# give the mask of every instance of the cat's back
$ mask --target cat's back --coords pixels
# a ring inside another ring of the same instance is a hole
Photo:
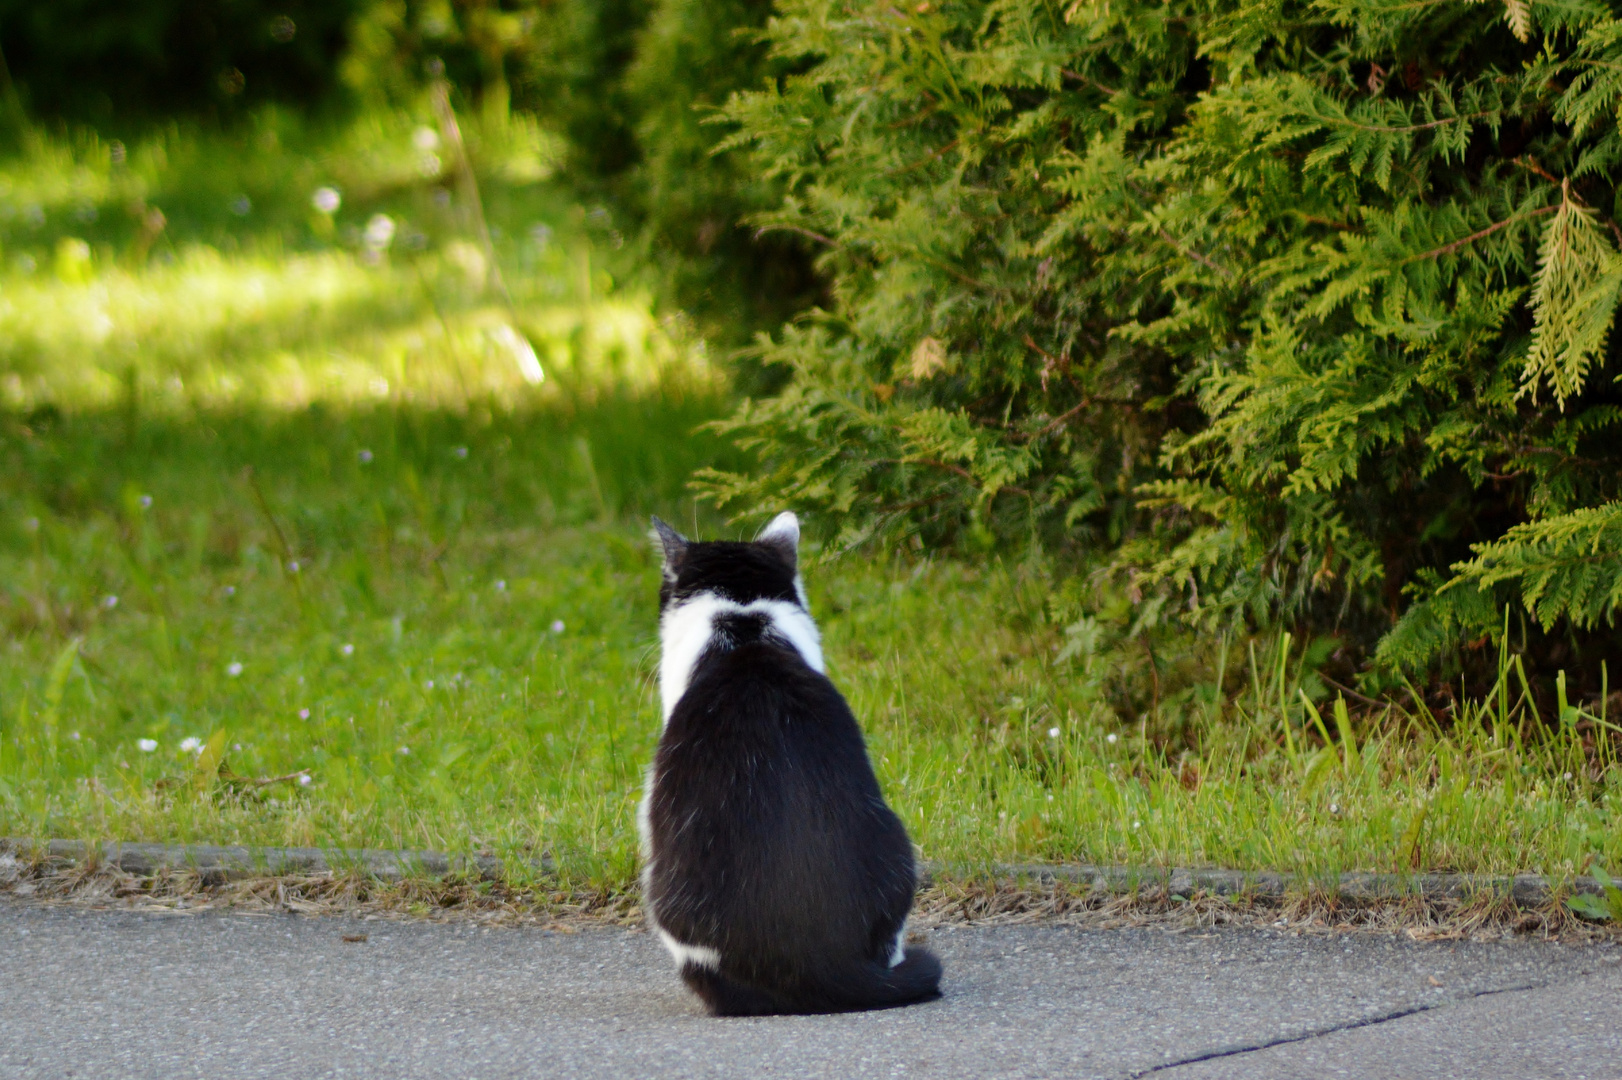
[[[912,854],[903,826],[884,801],[855,718],[833,684],[786,649],[766,644],[745,644],[705,662],[670,717],[656,754],[648,803],[648,822],[653,858],[648,884],[663,923],[682,932],[705,924],[729,927],[726,940],[751,956],[861,952],[861,928],[872,924],[874,910],[907,906],[914,884]]]
[[[694,678],[668,719],[657,756],[660,775],[701,797],[708,791],[764,803],[812,794],[828,799],[843,794],[864,799],[879,794],[859,726],[843,696],[824,674],[811,668],[793,648],[755,641],[705,659],[694,672]]]

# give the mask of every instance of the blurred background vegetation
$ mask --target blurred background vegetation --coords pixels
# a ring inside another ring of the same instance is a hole
[[[411,2],[340,1],[331,3],[185,2],[128,5],[91,1],[42,6],[8,0],[0,6],[0,90],[5,100],[7,141],[12,151],[76,153],[81,160],[60,163],[54,194],[9,188],[3,240],[14,255],[46,249],[65,234],[124,247],[141,226],[135,203],[149,195],[168,218],[159,251],[194,239],[216,244],[252,234],[300,247],[332,239],[319,229],[303,231],[310,185],[321,174],[342,186],[348,221],[448,177],[396,138],[416,124],[434,125],[427,99],[432,73],[443,73],[469,126],[476,169],[507,194],[551,199],[548,228],[565,229],[568,209],[619,254],[610,261],[656,284],[661,298],[700,321],[704,334],[727,347],[777,325],[824,294],[804,246],[788,235],[754,236],[741,219],[778,201],[777,186],[739,166],[735,155],[713,155],[721,134],[704,123],[731,93],[787,71],[749,31],[765,25],[767,3]],[[516,214],[496,209],[490,218],[505,224]]]
[[[973,0],[892,4],[822,0],[62,0],[0,0],[0,375],[6,696],[33,742],[14,740],[9,812],[45,831],[93,827],[98,769],[130,777],[127,829],[173,832],[167,772],[129,750],[135,739],[263,729],[237,757],[270,774],[321,762],[336,803],[281,830],[203,814],[198,831],[461,846],[497,831],[531,754],[557,766],[553,794],[595,822],[568,842],[629,866],[626,818],[647,733],[633,720],[580,727],[566,702],[477,735],[474,714],[509,716],[500,679],[539,663],[552,612],[620,604],[567,660],[593,670],[592,710],[645,713],[644,691],[605,689],[647,666],[638,519],[655,510],[709,531],[792,504],[830,576],[832,653],[874,712],[885,780],[918,780],[916,813],[984,824],[951,840],[952,852],[1067,857],[1107,817],[1114,832],[1086,858],[1216,858],[1262,866],[1314,857],[1288,835],[1303,813],[1338,837],[1340,866],[1403,844],[1402,865],[1523,866],[1552,852],[1575,867],[1614,797],[1622,588],[1622,403],[1612,325],[1621,288],[1622,26],[1611,3],[1238,0],[1162,4]],[[308,741],[281,746],[286,717],[249,719],[222,641],[279,654],[276,696],[292,710],[317,672],[335,697]],[[937,619],[965,618],[1007,647],[959,664],[956,688],[925,688],[944,643],[921,601],[878,627],[856,614],[936,580],[987,596],[939,598]],[[1461,817],[1444,854],[1421,858],[1406,806],[1461,769],[1492,790],[1485,802],[1443,783]],[[1231,806],[1261,777],[1287,791],[1251,820],[1267,842],[1230,850],[1208,829],[1201,777]],[[915,747],[909,700],[953,711],[937,753],[979,747],[986,768],[966,777]],[[421,694],[424,671],[470,672],[481,649],[498,658],[478,708]],[[105,725],[101,749],[58,753],[68,701]],[[344,635],[370,636],[380,668],[358,677],[330,663]],[[456,802],[452,773],[479,802],[446,834],[412,815]],[[1052,792],[1104,777],[1140,787],[1052,809]],[[417,776],[402,746],[436,722],[453,732]],[[1532,796],[1554,800],[1540,825],[1512,824]],[[1321,751],[1350,744],[1338,795]],[[382,776],[420,785],[391,805]],[[405,689],[433,704],[391,715]],[[503,843],[564,844],[517,828]],[[1344,694],[1346,727],[1324,722]]]

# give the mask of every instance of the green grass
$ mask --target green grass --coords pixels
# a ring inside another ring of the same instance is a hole
[[[619,855],[620,806],[647,749],[649,708],[643,670],[652,620],[646,545],[619,514],[664,491],[663,511],[677,513],[685,471],[720,450],[689,432],[717,407],[714,399],[656,395],[601,400],[579,410],[230,412],[143,423],[132,445],[119,415],[66,416],[7,424],[3,616],[9,641],[0,669],[6,742],[0,753],[0,819],[10,833],[411,847],[527,843]],[[220,731],[227,774],[270,777],[308,769],[311,785],[279,784],[237,799],[224,787],[196,790],[197,756],[180,748],[186,736],[207,740]]]
[[[682,483],[689,469],[728,452],[692,430],[723,405],[718,398],[669,389],[520,408],[244,409],[141,419],[133,433],[119,411],[5,418],[0,593],[7,645],[0,657],[0,832],[148,840],[551,852],[571,875],[622,885],[634,875],[634,807],[658,726],[654,669],[657,566],[642,529],[646,510],[693,521]],[[1575,873],[1590,855],[1619,865],[1615,771],[1597,773],[1577,744],[1535,733],[1526,715],[1441,727],[1387,721],[1329,749],[1284,692],[1292,741],[1286,747],[1273,680],[1203,728],[1199,747],[1173,759],[1109,709],[1093,678],[1057,656],[1058,636],[1042,616],[1041,575],[1015,567],[849,560],[809,569],[812,604],[826,632],[831,670],[865,723],[881,781],[928,857],[971,865],[994,861],[1082,861],[1304,869],[1441,869]],[[309,774],[248,793],[218,779]],[[180,746],[219,737],[225,765]]]
[[[737,453],[700,428],[731,406],[698,345],[598,268],[607,255],[585,228],[541,251],[506,243],[517,312],[492,304],[467,275],[468,249],[451,233],[375,260],[310,231],[300,196],[285,199],[283,223],[223,243],[202,211],[187,240],[174,225],[169,258],[137,262],[116,236],[92,246],[90,261],[45,262],[53,240],[20,249],[14,213],[7,252],[38,255],[0,277],[0,835],[551,853],[569,878],[619,886],[635,875],[634,809],[658,728],[654,672],[657,566],[643,530],[652,511],[711,535],[728,530],[689,498],[685,479],[700,465],[738,465]],[[1349,869],[1577,873],[1591,862],[1622,867],[1622,782],[1610,754],[1616,718],[1573,709],[1539,718],[1508,656],[1498,690],[1446,717],[1336,708],[1290,642],[1211,641],[1174,663],[1203,674],[1174,706],[1178,719],[1124,713],[1120,680],[1154,677],[1154,657],[1089,649],[1053,624],[1049,577],[1038,563],[823,557],[808,551],[808,583],[834,675],[865,725],[880,780],[927,857],[971,868],[993,862],[1072,861],[1336,872]],[[76,150],[40,146],[7,173],[9,191],[72,206],[56,180],[101,151],[87,140]],[[536,347],[548,379],[527,383],[499,329],[515,321]],[[307,157],[279,165],[254,205],[275,205],[276,184],[308,184]],[[190,180],[131,152],[151,188],[188,193]],[[88,167],[87,189],[112,206],[130,180]],[[512,238],[534,190],[491,200]],[[421,192],[378,189],[407,223]]]

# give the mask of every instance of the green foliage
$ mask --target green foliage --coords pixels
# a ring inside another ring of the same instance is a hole
[[[973,545],[1037,542],[1106,568],[1136,596],[1132,628],[1301,625],[1340,635],[1362,656],[1419,668],[1468,661],[1463,644],[1500,633],[1505,600],[1549,627],[1550,658],[1589,671],[1617,644],[1610,622],[1622,584],[1612,525],[1622,482],[1613,325],[1622,284],[1619,104],[1622,23],[1601,3],[1482,5],[1344,0],[1160,4],[978,0],[897,8],[848,0],[784,0],[766,33],[776,56],[808,65],[778,85],[732,98],[733,138],[788,195],[760,224],[816,238],[834,305],[760,344],[761,356],[794,372],[785,396],[747,405],[725,425],[764,462],[757,473],[702,475],[705,492],[739,508],[785,499],[818,510],[845,542],[912,535]]]
[[[818,266],[834,280],[835,309],[761,346],[761,357],[796,374],[788,395],[748,407],[730,426],[762,451],[768,470],[753,477],[709,475],[703,481],[715,498],[746,505],[776,497],[838,512],[844,543],[876,535],[944,540],[962,535],[981,545],[1024,535],[1035,526],[1118,539],[1132,484],[1152,478],[1154,447],[1180,416],[1168,401],[1176,379],[1163,351],[1110,333],[1122,321],[1167,313],[1149,284],[1152,265],[1118,246],[1142,202],[1124,178],[1183,108],[1196,45],[1181,18],[1127,8],[1068,23],[1057,8],[1007,3],[890,8],[789,2],[767,32],[777,56],[819,62],[775,88],[738,95],[726,110],[766,172],[788,188],[782,207],[756,218],[763,228],[791,231],[823,246]]]
[[[1532,299],[1534,331],[1523,382],[1534,395],[1541,380],[1547,379],[1560,406],[1582,388],[1591,361],[1602,356],[1622,287],[1622,263],[1592,211],[1571,201],[1567,190],[1566,197],[1545,231],[1540,252],[1540,266]]]
[[[1622,921],[1622,892],[1603,868],[1596,865],[1591,868],[1591,873],[1603,890],[1603,894],[1577,894],[1570,897],[1567,902],[1572,911],[1585,918],[1597,921]]]
[[[496,137],[514,127],[474,111],[464,118],[514,305],[483,290],[481,256],[423,168],[419,113],[371,113],[325,146],[291,125],[130,141],[120,162],[103,141],[38,139],[29,153],[0,163],[6,262],[0,272],[0,718],[0,835],[495,851],[516,861],[549,852],[566,879],[619,889],[635,881],[635,805],[658,726],[654,679],[657,561],[643,534],[650,510],[714,536],[720,524],[682,496],[696,466],[739,473],[746,463],[700,426],[730,405],[702,359],[635,291],[615,287],[604,260],[537,186],[510,178]],[[1106,600],[1062,631],[1045,616],[1052,585],[1039,558],[837,560],[808,543],[806,575],[833,674],[863,721],[881,783],[929,857],[965,867],[1038,860],[1280,868],[1317,876],[1357,868],[1580,873],[1584,858],[1622,858],[1611,713],[1557,699],[1547,725],[1530,690],[1511,697],[1502,647],[1499,683],[1445,731],[1424,715],[1350,711],[1317,672],[1339,643],[1323,635],[1254,648],[1239,635],[1207,634],[1173,655],[1129,628],[1168,613],[1165,594],[1108,583]],[[920,403],[892,422],[877,395],[819,401],[796,436],[808,474],[876,429],[937,447],[939,465],[912,464],[941,484],[976,476],[990,508],[973,543],[990,545],[1010,490],[1040,479],[1042,440],[1003,440],[950,407]],[[894,360],[905,380],[956,377],[964,358],[930,334]],[[158,236],[130,235],[123,208],[139,199],[169,215]],[[795,329],[803,352],[849,348],[833,320]],[[1191,480],[1171,494],[1221,515],[1228,492]],[[519,327],[540,357],[546,380],[534,385],[513,352]],[[1069,491],[1079,524],[1120,490]],[[338,210],[313,208],[310,185],[332,182],[345,192]],[[363,239],[380,213],[398,223],[392,241]],[[544,245],[529,230],[537,214],[558,227]],[[245,190],[249,213],[226,209]]]
[[[746,225],[746,217],[779,201],[778,184],[750,170],[744,153],[718,149],[725,133],[714,123],[717,111],[735,90],[755,88],[784,74],[785,64],[770,58],[758,35],[771,9],[770,0],[660,0],[653,8],[625,76],[625,90],[636,114],[635,134],[640,158],[628,195],[641,222],[642,247],[665,275],[672,301],[700,318],[711,337],[729,344],[747,341],[752,330],[777,326],[816,299],[821,287],[810,266],[806,242],[792,234],[760,234]]]
[[[1501,598],[1516,597],[1546,631],[1562,620],[1582,629],[1613,622],[1622,601],[1622,503],[1615,502],[1516,525],[1497,541],[1474,545],[1475,559],[1453,565],[1456,575],[1438,588],[1429,600],[1410,609],[1380,644],[1379,657],[1394,664],[1420,664],[1447,642],[1490,633],[1499,617]]]
[[[644,535],[647,511],[692,521],[681,483],[693,465],[728,453],[692,426],[725,404],[712,396],[614,391],[546,398],[494,393],[465,407],[401,395],[387,402],[287,407],[287,386],[262,401],[251,394],[130,416],[119,405],[0,411],[0,836],[495,852],[511,859],[547,852],[567,879],[623,888],[636,880],[635,807],[659,727],[655,665],[657,560]],[[807,582],[832,672],[863,724],[880,781],[927,857],[971,870],[996,861],[1238,866],[1322,875],[1351,870],[1582,873],[1585,859],[1622,860],[1617,770],[1586,757],[1575,724],[1541,730],[1524,698],[1446,735],[1422,719],[1310,706],[1315,689],[1286,641],[1256,657],[1247,691],[1191,702],[1197,721],[1179,741],[1110,708],[1120,657],[1091,655],[1078,634],[1076,668],[1052,662],[1059,632],[1039,617],[1046,579],[996,561],[821,559],[808,550]],[[344,334],[386,334],[376,315],[351,306]],[[424,367],[456,364],[449,347],[416,358]],[[333,351],[353,348],[353,337],[326,335]]]

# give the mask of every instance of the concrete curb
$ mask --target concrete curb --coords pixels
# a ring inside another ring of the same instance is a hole
[[[192,870],[208,883],[255,877],[293,875],[319,876],[356,871],[386,881],[417,877],[440,878],[454,873],[495,880],[504,874],[503,860],[489,856],[460,856],[433,852],[260,847],[106,842],[98,845],[72,840],[39,841],[20,838],[0,838],[0,856],[8,854],[18,859],[41,859],[75,865],[93,861],[96,865],[113,867],[136,876],[149,876],[163,869]],[[540,869],[550,869],[544,861]]]
[[[1116,894],[1156,887],[1174,895],[1208,894],[1279,899],[1293,892],[1314,890],[1352,901],[1388,900],[1407,898],[1461,900],[1493,895],[1533,907],[1576,893],[1603,894],[1599,883],[1583,876],[1562,884],[1537,875],[1412,874],[1346,873],[1334,880],[1305,878],[1268,871],[1248,872],[1222,869],[1150,868],[1042,864],[959,867],[927,862],[919,868],[923,885],[938,877],[982,876],[1005,882],[1042,884],[1070,883]],[[424,851],[355,850],[104,842],[100,845],[71,840],[38,841],[21,838],[0,838],[0,856],[74,864],[90,862],[146,877],[166,868],[192,870],[208,884],[253,877],[292,875],[318,876],[357,872],[386,881],[463,875],[500,880],[507,867],[495,856],[466,856]],[[554,869],[549,858],[529,865],[543,874]]]
[[[1539,906],[1561,897],[1579,893],[1604,894],[1597,880],[1581,876],[1563,884],[1551,882],[1539,875],[1498,876],[1467,874],[1392,874],[1353,872],[1322,879],[1265,871],[1248,872],[1222,869],[1134,868],[1075,865],[1002,865],[988,868],[996,878],[1034,881],[1040,883],[1071,882],[1118,894],[1146,887],[1164,888],[1173,895],[1191,895],[1196,892],[1226,896],[1242,895],[1278,899],[1291,893],[1312,890],[1353,901],[1386,900],[1406,898],[1463,900],[1492,895],[1526,906]]]

